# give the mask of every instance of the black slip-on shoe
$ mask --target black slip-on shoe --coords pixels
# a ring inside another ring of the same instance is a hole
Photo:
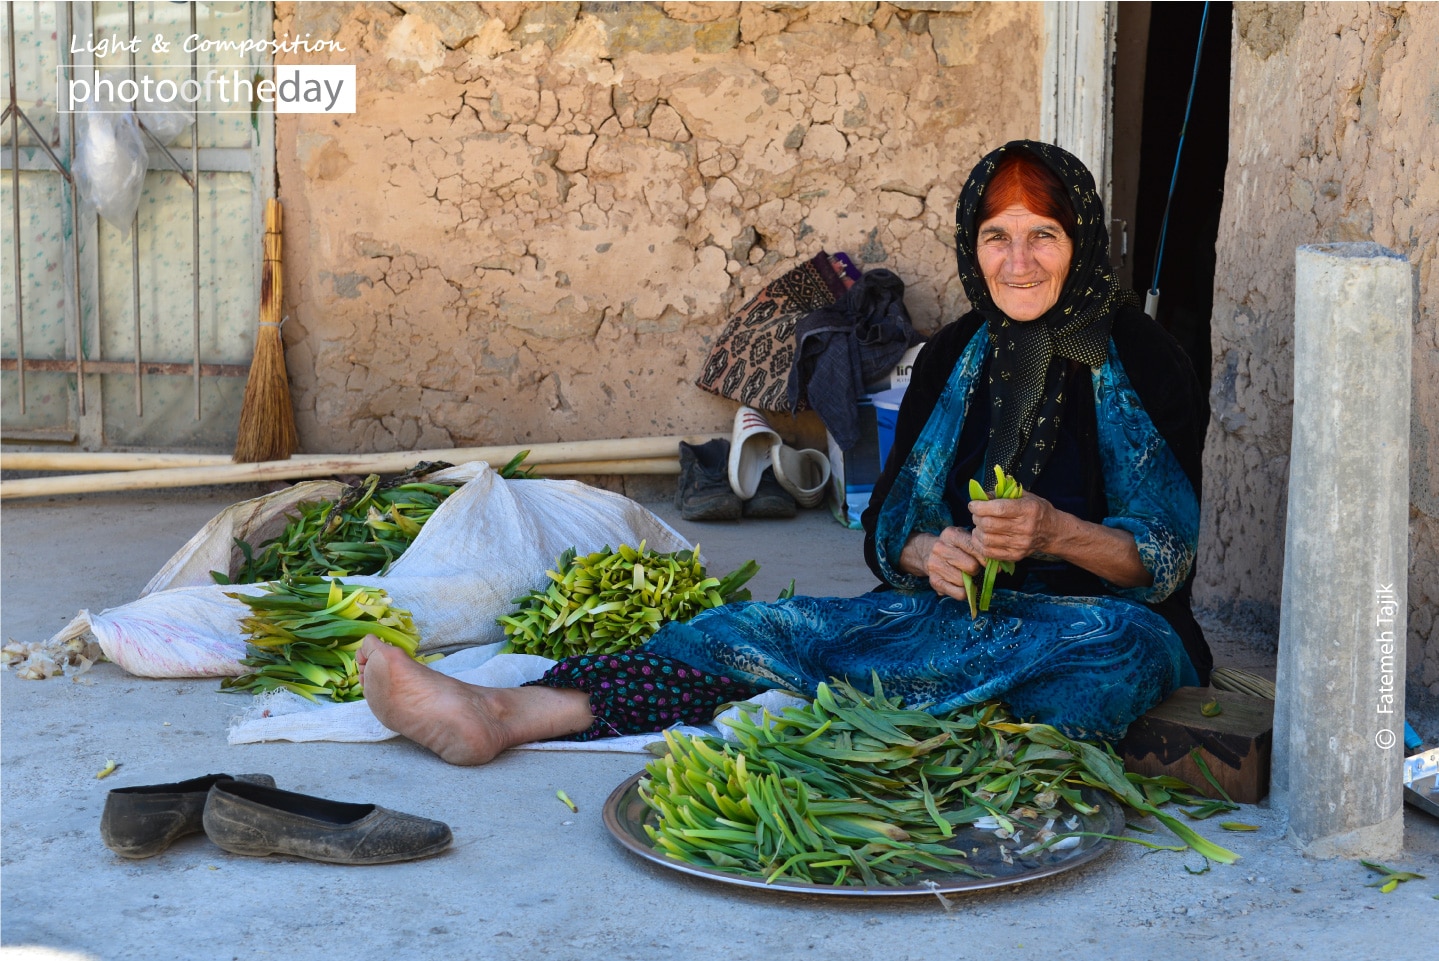
[[[204,831],[214,843],[230,853],[251,856],[280,854],[339,864],[381,864],[426,857],[439,853],[452,843],[452,833],[447,824],[366,804],[341,802],[234,781],[223,781],[212,786],[203,814]]]
[[[743,516],[747,518],[766,519],[785,519],[795,517],[797,512],[797,501],[778,481],[772,468],[766,468],[761,475],[754,496],[743,503]]]
[[[742,513],[742,502],[732,489],[728,477],[729,440],[718,438],[701,445],[693,445],[683,442],[679,443],[680,474],[675,501],[683,519],[693,521],[738,520]]]
[[[203,831],[202,817],[208,794],[213,785],[222,781],[240,780],[271,787],[275,785],[274,778],[264,774],[211,774],[176,783],[118,788],[108,793],[100,825],[101,836],[107,847],[122,857],[137,859],[150,857],[165,851],[176,839]]]

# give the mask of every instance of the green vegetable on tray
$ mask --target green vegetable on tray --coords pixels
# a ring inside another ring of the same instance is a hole
[[[1086,787],[1108,792],[1130,807],[1155,816],[1185,843],[1181,847],[1125,840],[1167,850],[1193,850],[1209,859],[1229,864],[1238,857],[1156,807],[1169,801],[1214,807],[1178,779],[1128,776],[1112,752],[1065,736],[1049,725],[1017,723],[995,702],[939,716],[904,708],[899,700],[886,697],[876,677],[872,697],[842,682],[820,686],[811,706],[731,722],[738,744],[665,732],[669,754],[649,764],[638,791],[659,822],[645,828],[659,852],[682,862],[772,881],[779,879],[829,885],[900,885],[929,870],[980,875],[964,861],[964,850],[946,844],[958,828],[979,827],[1011,840],[1021,856],[1083,834],[1063,832],[1075,813],[1094,813],[1080,793]]]
[[[247,655],[240,663],[253,668],[249,673],[221,681],[222,690],[265,692],[283,688],[313,701],[322,696],[335,701],[352,701],[363,697],[355,656],[364,636],[371,633],[425,663],[439,656],[418,656],[420,637],[409,612],[393,606],[386,592],[377,588],[344,585],[338,578],[296,577],[287,582],[268,583],[264,595],[226,594],[250,606],[252,613],[240,623],[248,636]]]
[[[687,620],[702,611],[736,600],[750,600],[749,591],[740,589],[760,568],[751,560],[723,578],[708,577],[696,550],[662,554],[648,550],[642,540],[638,548],[627,545],[583,555],[570,548],[556,561],[556,569],[546,572],[551,584],[515,600],[518,611],[498,618],[514,652],[542,655],[558,660],[573,655],[622,652],[642,645],[664,622]]]

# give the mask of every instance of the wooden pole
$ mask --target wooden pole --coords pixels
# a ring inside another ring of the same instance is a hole
[[[480,460],[501,465],[523,450],[528,450],[527,464],[561,463],[575,461],[612,460],[676,457],[680,441],[699,444],[726,434],[706,434],[627,439],[615,439],[426,450],[373,454],[297,454],[284,461],[274,462],[288,465],[328,462],[343,459],[349,462],[370,458],[397,458],[405,464],[400,470],[405,470],[421,461],[444,461],[459,463]],[[0,451],[0,470],[27,471],[121,471],[226,466],[234,463],[227,455],[130,452]],[[384,472],[378,467],[365,473]]]
[[[724,434],[587,441],[355,455],[303,455],[286,460],[248,464],[221,463],[190,466],[118,470],[96,474],[0,481],[0,499],[34,496],[243,483],[272,480],[288,480],[344,474],[401,473],[423,460],[444,460],[455,464],[481,460],[498,467],[525,449],[531,451],[525,463],[532,466],[553,465],[547,474],[653,473],[678,474],[677,448],[680,441],[699,444]],[[56,469],[60,461],[46,460],[47,467],[32,466],[43,462],[13,454],[5,454],[0,466],[8,470],[31,469]],[[112,454],[110,458],[151,456]],[[184,455],[160,455],[171,458]]]
[[[535,465],[535,474],[546,477],[568,477],[584,475],[677,475],[681,472],[678,457],[558,463]]]
[[[13,471],[67,471],[72,472],[145,470],[163,468],[218,466],[234,463],[230,455],[107,452],[11,451],[0,454],[0,470]]]

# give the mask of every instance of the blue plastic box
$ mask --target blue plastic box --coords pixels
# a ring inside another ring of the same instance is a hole
[[[859,440],[849,452],[842,452],[832,436],[827,433],[828,453],[831,463],[830,504],[833,514],[840,523],[853,529],[859,529],[861,517],[880,472],[880,461],[876,423],[876,409],[868,396],[861,396],[857,403]]]
[[[882,471],[893,443],[898,411],[907,387],[898,387],[871,395],[875,410],[878,440],[879,463]]]

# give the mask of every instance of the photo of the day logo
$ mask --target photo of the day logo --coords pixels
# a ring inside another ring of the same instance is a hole
[[[275,93],[273,101],[276,113],[355,113],[355,65],[312,65],[308,66],[275,66]]]
[[[277,114],[310,113],[335,114],[356,112],[355,65],[276,65],[273,79],[251,74],[246,66],[224,66],[207,68],[198,78],[157,79],[148,75],[137,78],[124,77],[118,80],[102,72],[93,80],[75,78],[68,81],[68,96],[61,100],[71,112],[93,102],[112,110],[128,110],[132,105],[143,108],[179,108],[218,113],[250,111],[256,105],[270,105]]]

